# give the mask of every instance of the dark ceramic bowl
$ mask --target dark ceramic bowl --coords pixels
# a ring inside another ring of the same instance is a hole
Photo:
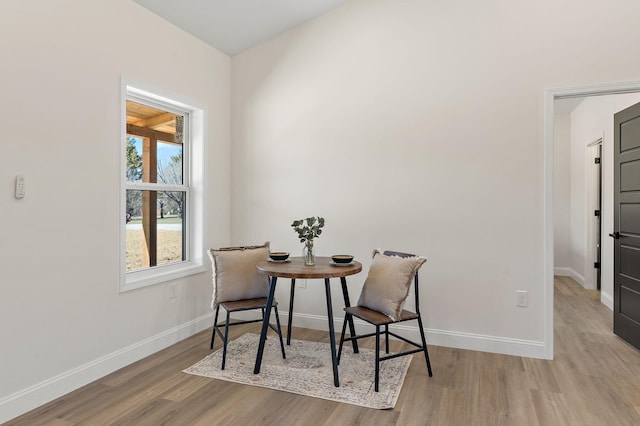
[[[333,262],[341,264],[347,264],[352,262],[354,257],[351,255],[333,255],[331,257],[333,261]]]
[[[287,252],[271,252],[269,255],[272,260],[277,261],[283,261],[289,258],[289,253]]]

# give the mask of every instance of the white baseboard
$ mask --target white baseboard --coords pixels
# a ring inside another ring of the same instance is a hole
[[[533,341],[476,334],[455,332],[426,328],[425,332],[428,345],[495,353],[533,358],[545,359],[545,346],[543,341]],[[323,330],[328,330],[326,316],[307,315],[295,313],[293,321],[294,326]],[[420,342],[420,334],[417,326],[395,325],[394,329],[398,331],[400,335],[416,342]],[[357,330],[369,328],[373,333],[374,327],[356,319]],[[340,333],[343,323],[343,318],[334,319],[336,333]],[[281,320],[285,325],[287,320],[287,314],[283,312]],[[295,334],[291,337],[295,338]]]
[[[212,326],[213,312],[205,315],[90,362],[0,399],[0,424],[7,421],[96,380]],[[427,344],[446,347],[544,359],[544,342],[515,339],[431,329],[425,329]],[[322,330],[328,330],[326,316],[299,314],[294,314],[293,326]],[[395,325],[394,329],[410,340],[419,342],[420,336],[418,328],[404,325]],[[336,334],[341,331],[344,318],[334,319]],[[364,322],[356,321],[358,329],[374,328]],[[287,313],[281,313],[281,323],[286,326],[288,317]]]
[[[601,303],[605,305],[609,310],[613,311],[614,307],[614,303],[612,295],[609,294],[602,291],[601,292]]]
[[[579,274],[571,268],[560,267],[556,267],[555,269],[554,267],[554,275],[559,276],[567,276],[571,278],[583,287],[585,287],[585,280],[583,276]]]
[[[555,267],[554,270],[554,275],[557,276],[571,276],[572,270],[571,268],[559,267]]]
[[[428,344],[453,348],[486,352],[540,359],[546,359],[544,341],[534,341],[485,335],[446,331],[444,330],[426,329]]]
[[[121,349],[34,385],[8,396],[0,399],[0,424],[29,411],[98,379],[195,334],[211,326],[213,322],[213,313],[209,313],[193,320]]]

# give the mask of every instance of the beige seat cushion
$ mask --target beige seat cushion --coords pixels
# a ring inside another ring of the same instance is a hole
[[[265,297],[268,295],[269,283],[268,276],[256,268],[257,263],[268,260],[269,250],[269,241],[261,246],[251,246],[210,249],[208,254],[212,262],[213,270],[213,287],[212,308],[223,302]]]
[[[374,253],[373,261],[358,301],[357,305],[377,311],[386,315],[394,321],[400,318],[414,275],[426,260],[422,257],[410,257],[386,256],[377,249]]]

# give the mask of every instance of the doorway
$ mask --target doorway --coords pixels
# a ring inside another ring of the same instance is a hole
[[[553,360],[553,346],[554,268],[554,159],[554,120],[557,101],[603,96],[607,95],[640,94],[640,81],[625,82],[549,89],[545,90],[544,159],[544,270],[545,279],[544,286],[544,313],[545,323],[544,328],[545,358]],[[608,222],[612,220],[612,197],[607,196],[607,189],[609,182],[608,173],[612,172],[610,165],[602,164],[600,169],[603,173],[602,181],[603,183],[601,199],[601,228],[608,232],[609,228]],[[612,273],[612,249],[607,239],[600,242],[601,256],[600,260],[601,288],[605,286],[605,282]],[[602,302],[609,307],[613,307],[612,287],[610,293],[610,301],[603,293]],[[601,154],[601,158],[610,159],[607,146]],[[606,265],[611,271],[606,271],[601,267]],[[611,251],[611,261],[606,260]],[[578,263],[584,266],[584,261]]]

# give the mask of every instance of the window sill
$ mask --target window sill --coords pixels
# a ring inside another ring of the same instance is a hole
[[[195,264],[188,262],[180,264],[156,267],[139,271],[126,273],[122,281],[120,288],[120,293],[138,289],[153,285],[205,272],[207,270],[205,266],[201,264]]]

